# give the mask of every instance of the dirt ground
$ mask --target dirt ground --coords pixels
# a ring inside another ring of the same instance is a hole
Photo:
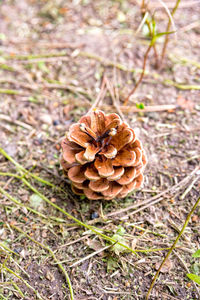
[[[90,201],[72,194],[69,184],[63,176],[59,161],[61,152],[59,143],[71,124],[87,112],[99,93],[103,72],[118,91],[120,99],[124,99],[133,87],[139,76],[148,42],[144,28],[136,35],[141,19],[140,8],[136,1],[116,0],[82,0],[64,1],[9,0],[0,2],[0,146],[5,152],[33,175],[22,176],[23,171],[0,153],[0,187],[4,192],[0,192],[0,299],[70,299],[67,275],[61,270],[60,266],[69,273],[75,300],[88,299],[116,300],[123,299],[144,299],[156,272],[183,225],[188,214],[199,197],[200,183],[199,179],[200,149],[200,2],[182,0],[174,18],[178,34],[170,36],[164,67],[159,70],[155,68],[155,60],[152,50],[147,63],[148,74],[127,105],[131,108],[142,102],[146,107],[156,105],[177,105],[174,109],[167,110],[124,114],[125,119],[141,138],[148,157],[144,186],[125,199],[110,201]],[[191,256],[200,246],[200,208],[197,207],[184,233],[160,273],[148,299],[199,299],[200,289],[187,278],[186,273],[200,274],[200,262]],[[80,226],[51,204],[56,205],[86,224],[93,224],[102,233],[110,237],[119,238],[121,242],[138,251],[137,255],[117,245],[109,247],[110,243],[87,228]],[[158,32],[165,31],[168,19],[160,1],[150,1],[151,10],[155,11]],[[107,112],[115,112],[111,97],[109,92],[100,103]],[[157,52],[161,53],[164,37],[157,41]],[[53,184],[52,186],[38,180],[35,175]],[[172,9],[175,1],[168,1],[167,5]],[[44,201],[49,198],[50,204]]]

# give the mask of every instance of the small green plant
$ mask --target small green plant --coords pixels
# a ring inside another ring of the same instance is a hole
[[[141,83],[145,74],[146,70],[146,64],[151,50],[152,48],[154,52],[155,62],[155,68],[160,69],[163,64],[164,58],[165,58],[167,45],[169,41],[169,35],[173,33],[175,33],[175,26],[173,20],[173,16],[175,13],[179,5],[180,1],[181,0],[177,0],[175,6],[172,11],[171,14],[167,7],[162,0],[159,0],[159,1],[165,9],[168,16],[168,22],[167,27],[165,32],[158,32],[157,29],[160,26],[157,26],[155,16],[155,10],[152,14],[151,12],[148,8],[147,2],[146,4],[144,0],[143,0],[141,4],[141,9],[142,21],[137,31],[138,32],[142,27],[145,34],[148,38],[150,41],[149,40],[149,45],[144,55],[143,62],[142,71],[134,87],[125,99],[123,103],[123,105],[127,105],[128,102],[130,97],[134,94],[136,90]],[[164,37],[164,41],[160,59],[159,58],[156,47],[157,45],[157,40],[162,37]],[[170,32],[170,28],[172,23],[173,23],[174,30]]]
[[[186,274],[188,278],[192,280],[199,285],[200,285],[200,276],[198,274],[194,274],[197,273],[200,273],[199,269],[200,269],[200,268],[194,268],[193,269],[194,271],[195,273],[189,273]],[[196,251],[192,256],[192,257],[196,258],[200,258],[200,249]]]

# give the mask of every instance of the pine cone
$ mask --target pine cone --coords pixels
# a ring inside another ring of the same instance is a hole
[[[94,200],[101,199],[110,200],[116,197],[120,198],[124,197],[133,190],[139,188],[143,182],[143,171],[147,161],[141,142],[135,136],[134,130],[132,129],[124,122],[120,118],[117,114],[113,113],[106,115],[101,110],[97,110],[88,115],[81,117],[78,123],[72,125],[69,130],[67,137],[63,140],[61,145],[63,151],[61,160],[61,164],[67,177],[71,180],[73,192],[79,195],[84,194],[89,199]]]

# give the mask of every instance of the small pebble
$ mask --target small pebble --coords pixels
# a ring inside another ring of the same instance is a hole
[[[22,250],[22,248],[20,246],[19,248],[15,248],[14,251],[15,253],[20,254],[20,253]]]
[[[61,145],[60,144],[56,144],[55,147],[58,151],[59,150],[61,149]]]
[[[43,143],[43,139],[41,138],[37,138],[39,139],[34,139],[33,143],[35,144],[33,145],[39,146],[37,145],[42,145]]]
[[[97,212],[93,212],[92,214],[91,212],[91,219],[95,219],[99,217],[99,214]]]
[[[54,126],[56,126],[60,124],[59,120],[54,120],[53,123]]]
[[[51,125],[52,123],[52,117],[48,114],[41,114],[39,117],[42,122],[46,124]]]

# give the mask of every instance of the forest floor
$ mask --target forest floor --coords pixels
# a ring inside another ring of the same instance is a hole
[[[200,195],[199,165],[200,161],[200,76],[200,2],[182,0],[174,18],[178,33],[170,35],[164,66],[160,70],[155,68],[155,59],[152,51],[147,62],[147,72],[142,83],[128,103],[128,112],[124,113],[125,119],[141,138],[148,157],[144,186],[125,199],[110,201],[91,201],[74,196],[62,173],[60,165],[60,142],[71,124],[87,112],[99,93],[102,74],[106,75],[111,84],[118,92],[122,102],[133,87],[141,72],[144,54],[148,46],[148,39],[145,35],[145,27],[136,35],[141,19],[140,8],[135,1],[78,0],[64,1],[9,0],[0,2],[0,151],[0,299],[70,299],[68,280],[69,275],[75,299],[117,300],[122,299],[145,299],[153,277],[181,229],[188,214]],[[200,207],[196,208],[187,227],[171,255],[162,269],[148,299],[199,299],[199,288],[187,278],[186,273],[200,274],[200,262],[191,256],[200,246]],[[124,251],[123,247],[117,244],[110,248],[111,243],[88,228],[78,225],[67,213],[86,224],[95,225],[99,232],[113,238],[117,238],[136,252]],[[159,1],[150,1],[151,11],[156,10],[156,21],[159,32],[166,30],[167,15]],[[115,111],[109,92],[99,105],[107,112]],[[147,112],[147,106],[175,105],[173,109]],[[145,108],[138,113],[132,112],[137,103],[143,103]],[[157,41],[157,49],[160,54],[163,44],[164,36]],[[169,9],[173,7],[175,1],[168,1]],[[20,164],[14,164],[11,158]]]

